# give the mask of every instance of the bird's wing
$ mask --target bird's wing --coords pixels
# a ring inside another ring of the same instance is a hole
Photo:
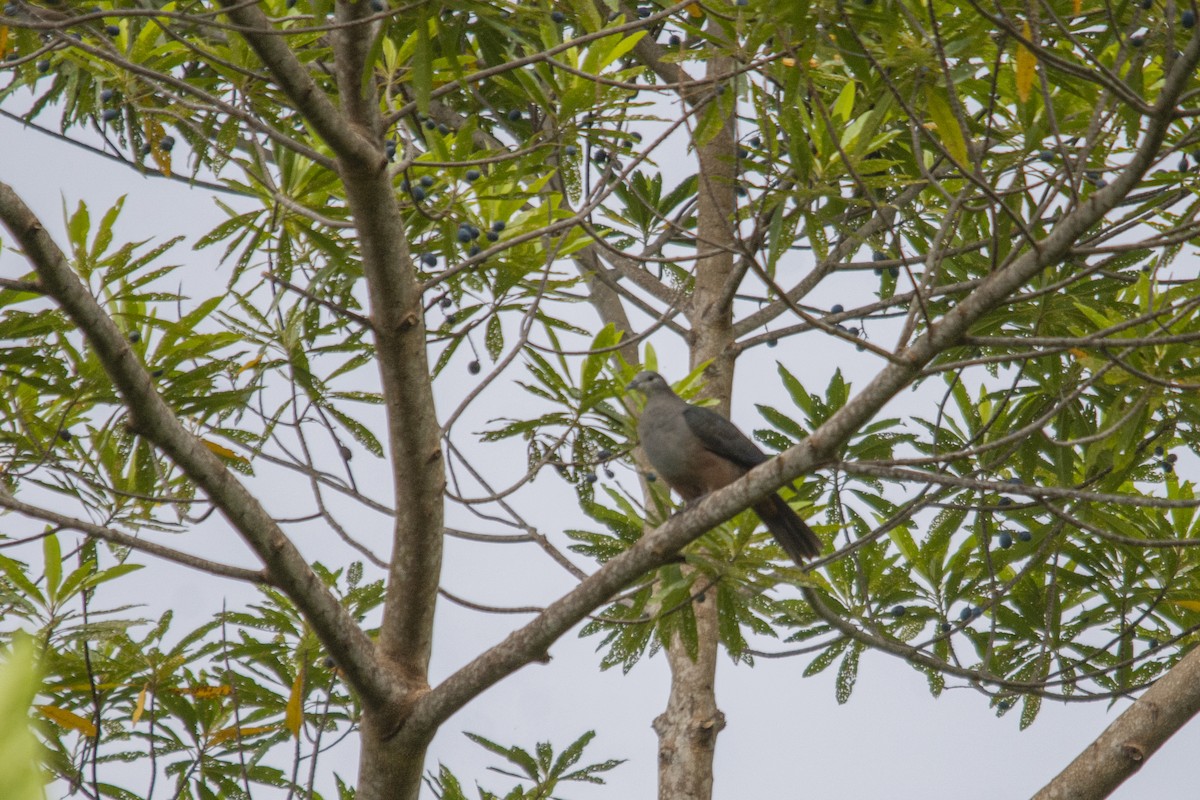
[[[706,449],[744,468],[749,469],[768,460],[767,456],[744,434],[730,421],[714,410],[698,406],[689,406],[682,412],[690,430],[700,441]]]

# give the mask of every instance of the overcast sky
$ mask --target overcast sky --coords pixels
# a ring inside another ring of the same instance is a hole
[[[833,700],[836,665],[815,678],[801,678],[810,657],[760,662],[753,669],[720,662],[717,697],[729,723],[718,743],[715,795],[720,798],[776,797],[817,798],[1011,798],[1031,795],[1084,747],[1128,704],[1047,704],[1030,730],[1019,732],[1017,712],[998,720],[983,696],[966,689],[948,690],[939,701],[930,698],[924,677],[891,656],[866,653],[852,699],[842,707]],[[460,734],[465,729],[503,743],[529,747],[547,738],[561,748],[590,728],[599,732],[583,762],[625,757],[629,761],[608,775],[609,787],[565,787],[557,794],[570,798],[653,797],[657,744],[649,723],[665,706],[667,674],[663,657],[643,662],[628,675],[598,672],[595,641],[569,635],[552,648],[549,665],[527,667],[478,699],[444,726],[430,752],[429,767],[444,761],[464,779],[502,792],[510,780],[484,769],[497,762]],[[208,193],[160,179],[148,178],[0,118],[0,180],[12,184],[57,235],[62,229],[62,209],[85,199],[96,218],[121,194],[129,195],[117,238],[137,239],[183,233],[193,240],[224,218]],[[523,547],[470,546],[451,540],[447,546],[445,587],[482,602],[525,604],[545,602],[571,585],[565,573]],[[254,597],[252,590],[137,555],[149,568],[122,589],[157,613],[165,606],[174,607],[179,631]],[[852,350],[786,347],[761,348],[739,363],[739,376],[761,370],[769,380],[755,380],[757,396],[735,388],[735,419],[745,430],[759,425],[753,402],[787,403],[781,391],[775,396],[774,359],[813,380],[810,390],[822,390],[834,366],[844,367],[861,386],[876,364]],[[443,677],[527,618],[486,616],[442,603],[435,646],[434,677]],[[1194,795],[1200,729],[1194,724],[1179,734],[1114,796],[1126,799]],[[577,509],[571,489],[549,475],[518,503],[545,532],[563,544],[562,529],[590,525]],[[506,377],[483,408],[475,409],[458,430],[479,431],[504,403],[525,397]],[[221,247],[194,253],[184,247],[169,253],[169,262],[191,262],[187,276],[213,274]],[[333,537],[314,530],[299,537],[305,553],[330,563],[349,560],[327,542]],[[218,532],[203,540],[203,549],[249,566],[245,548]],[[0,252],[0,274],[12,278],[28,268],[8,250]],[[337,752],[338,771],[351,780],[356,772],[352,745]],[[452,384],[438,389],[445,414],[462,395]],[[479,522],[453,510],[447,523],[479,530]],[[464,386],[475,380],[461,367],[447,372]],[[379,552],[386,554],[384,526],[373,520]],[[655,339],[658,348],[670,354],[672,345]],[[385,480],[374,487],[386,499]]]

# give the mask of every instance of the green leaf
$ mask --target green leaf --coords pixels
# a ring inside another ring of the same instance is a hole
[[[90,229],[90,220],[86,203],[81,201],[78,205],[76,211],[69,218],[67,222],[68,238],[74,250],[78,253],[86,252],[87,239]]]
[[[845,704],[849,699],[856,681],[859,661],[859,656],[864,648],[862,644],[856,641],[848,650],[840,665],[835,684],[835,696],[838,704]]]
[[[855,81],[847,81],[834,103],[832,110],[834,116],[839,117],[843,123],[848,123],[853,117],[853,112],[857,85]]]
[[[57,595],[62,579],[62,558],[60,544],[56,534],[51,534],[43,537],[43,556],[45,568],[46,590],[52,605],[56,603],[58,599]]]
[[[417,18],[415,26],[416,45],[411,60],[413,80],[412,85],[418,109],[424,114],[428,114],[430,109],[430,99],[433,86],[432,64],[433,58],[429,32],[429,19],[428,6],[420,3],[413,11]]]
[[[1020,729],[1024,730],[1032,724],[1040,710],[1041,704],[1041,696],[1036,694],[1028,694],[1024,696],[1020,721]]]
[[[851,641],[846,638],[842,638],[835,641],[827,648],[816,656],[809,664],[804,671],[804,677],[810,677],[821,672],[833,663],[833,662],[846,648]]]
[[[492,315],[488,321],[485,336],[485,345],[490,358],[494,361],[498,360],[503,352],[504,344],[504,339],[501,321],[499,315]]]
[[[517,747],[506,747],[474,733],[464,732],[465,735],[477,744],[494,753],[501,756],[510,763],[521,769],[525,776],[536,781],[539,774],[538,765],[536,759],[526,751]]]
[[[970,168],[966,138],[957,118],[952,111],[943,89],[933,84],[926,85],[925,95],[928,112],[937,129],[937,134],[949,154],[963,169]]]

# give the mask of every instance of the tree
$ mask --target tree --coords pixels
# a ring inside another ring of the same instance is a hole
[[[809,656],[808,674],[838,664],[838,699],[848,698],[867,648],[894,654],[925,674],[935,696],[951,681],[976,687],[997,710],[1031,724],[1043,699],[1115,700],[1152,686],[1095,747],[1106,769],[1068,767],[1044,796],[1105,796],[1198,708],[1190,647],[1200,619],[1193,487],[1174,451],[1195,446],[1196,286],[1175,260],[1198,234],[1193,193],[1195,10],[1170,5],[844,3],[506,4],[306,0],[57,3],[17,0],[3,9],[4,110],[38,123],[55,114],[62,133],[140,171],[235,195],[226,222],[190,244],[222,249],[222,287],[175,266],[180,238],[117,244],[118,201],[97,219],[80,205],[58,242],[9,186],[0,183],[0,216],[27,274],[2,280],[4,508],[41,526],[0,560],[7,638],[39,642],[50,769],[85,796],[141,797],[107,778],[109,763],[135,759],[179,796],[250,796],[262,785],[311,792],[322,747],[338,736],[359,738],[360,772],[338,790],[358,798],[464,796],[459,777],[424,763],[429,740],[453,713],[546,651],[577,625],[603,642],[601,664],[626,668],[661,648],[672,669],[671,693],[658,720],[661,798],[708,798],[721,717],[713,685],[719,652],[748,663],[776,637]],[[660,365],[650,341],[686,345],[688,366],[661,359],[683,393],[728,412],[734,387],[777,380],[793,405],[763,406],[758,439],[780,455],[674,517],[665,490],[632,447],[635,406],[622,387],[640,368]],[[532,543],[576,585],[443,681],[429,680],[435,606],[441,589],[444,539]],[[159,558],[261,588],[262,601],[184,633],[97,605],[106,585]],[[876,366],[873,379],[854,390],[839,372],[822,388],[785,369],[738,379],[735,367],[750,348],[823,346]],[[785,562],[746,507],[781,487],[827,541],[827,555],[803,570]],[[614,761],[579,767],[588,734],[556,753],[476,740],[520,770],[527,796],[546,796],[560,781],[598,781]],[[510,502],[558,471],[595,524],[577,532],[519,515]],[[515,380],[530,394],[481,434],[463,430],[464,412]],[[248,568],[203,548],[205,528],[234,530],[259,562]],[[353,556],[310,565],[302,525],[334,534]],[[528,462],[515,479],[486,455],[517,441]],[[385,468],[391,482],[386,501],[361,488],[365,474]],[[484,531],[448,527],[447,507],[475,512]],[[912,386],[919,401],[891,418],[882,409]],[[601,322],[589,328],[572,304],[583,302]]]

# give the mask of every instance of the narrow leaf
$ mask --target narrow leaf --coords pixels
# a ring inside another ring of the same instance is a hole
[[[1020,41],[1017,46],[1016,63],[1016,83],[1017,95],[1021,102],[1027,102],[1031,96],[1037,64],[1037,56]],[[1032,41],[1032,34],[1030,25],[1027,21],[1023,23],[1022,34],[1026,40]],[[1076,14],[1079,14],[1079,0],[1076,0]]]
[[[45,564],[46,590],[52,602],[56,600],[62,577],[62,565],[61,548],[56,535],[50,535],[43,538],[43,545]]]
[[[136,726],[140,720],[145,708],[148,692],[148,685],[144,685],[138,694],[134,711],[131,717],[131,725]]]
[[[930,117],[936,125],[937,133],[948,153],[960,166],[968,165],[968,151],[964,134],[942,90],[938,87],[931,85],[926,87],[926,98]]]
[[[94,738],[97,734],[97,729],[92,722],[70,711],[56,706],[40,705],[35,707],[46,717],[62,727],[80,732],[89,737]]]
[[[232,726],[216,731],[209,737],[208,743],[211,747],[233,739],[240,739],[277,730],[278,724],[259,726]]]
[[[304,676],[302,671],[298,671],[290,693],[285,712],[285,726],[298,740],[303,718],[303,700]]]

